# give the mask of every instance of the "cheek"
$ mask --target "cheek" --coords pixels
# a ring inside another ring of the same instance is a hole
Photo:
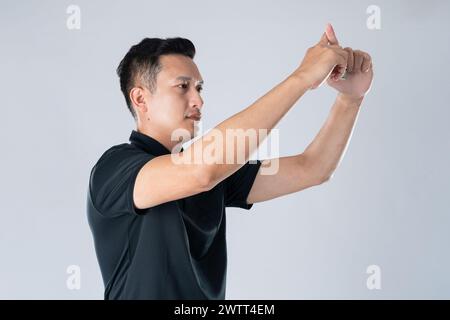
[[[164,99],[159,106],[158,110],[163,117],[165,121],[174,122],[178,122],[183,120],[186,109],[186,101],[180,96],[173,95],[169,96],[168,94]]]

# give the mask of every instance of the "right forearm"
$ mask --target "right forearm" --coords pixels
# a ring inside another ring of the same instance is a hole
[[[261,135],[260,129],[265,129],[267,136],[277,124],[303,94],[307,91],[308,87],[306,83],[299,77],[295,75],[291,75],[245,109],[222,122],[200,139],[195,142],[189,147],[194,149],[201,148],[201,153],[211,148],[210,144],[215,143],[214,150],[220,152],[208,152],[208,163],[202,167],[211,176],[214,183],[218,183],[236,171],[248,160],[250,156],[264,140],[266,135]],[[235,138],[230,138],[226,131],[239,130],[248,131],[254,131],[254,144],[248,141],[250,136],[245,135],[245,143],[238,143]],[[232,163],[227,158],[227,152],[231,151],[234,154]],[[238,154],[246,161],[237,163],[236,158]],[[217,140],[218,134],[223,138]],[[215,150],[220,147],[222,150]]]
[[[223,132],[227,129],[241,129],[245,130],[250,129],[256,130],[263,129],[271,130],[290,109],[303,94],[307,91],[307,87],[300,77],[291,75],[284,80],[248,107],[222,122],[215,128]]]

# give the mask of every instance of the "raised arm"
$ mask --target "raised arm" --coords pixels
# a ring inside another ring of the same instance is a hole
[[[348,61],[345,81],[338,75],[344,71],[336,67],[336,74],[332,74],[327,80],[328,84],[339,92],[328,117],[319,132],[303,153],[294,156],[268,160],[262,163],[270,166],[270,161],[279,161],[279,170],[273,175],[262,175],[260,169],[247,199],[247,203],[252,203],[264,201],[302,190],[306,188],[318,185],[329,180],[341,161],[346,150],[365,94],[369,91],[373,77],[372,61],[370,55],[362,51],[345,48],[348,53]],[[338,45],[338,41],[331,26],[327,27],[327,36],[331,44]]]
[[[178,160],[174,163],[172,155],[163,156],[152,159],[141,169],[136,179],[133,196],[134,202],[137,208],[146,208],[169,201],[185,197],[208,190],[238,170],[265,139],[265,137],[260,137],[260,129],[271,130],[308,89],[315,88],[324,82],[336,66],[345,68],[347,61],[347,52],[340,47],[328,45],[328,40],[324,32],[319,42],[308,50],[300,66],[288,77],[251,105],[221,123],[208,133],[193,143],[185,150],[176,155]],[[237,129],[245,131],[250,130],[254,131],[256,135],[255,143],[250,143],[249,137],[245,137],[246,141],[243,145],[233,137],[227,136],[227,130],[235,130]],[[203,154],[212,148],[217,152],[211,152],[207,162],[203,161],[200,163],[193,158],[197,152]],[[225,161],[227,152],[231,150],[234,155],[240,155],[244,161]],[[222,136],[221,143],[217,144],[217,135]]]

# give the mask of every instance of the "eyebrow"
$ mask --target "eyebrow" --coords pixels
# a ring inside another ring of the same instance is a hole
[[[179,76],[175,79],[178,80],[189,81],[194,80],[191,77],[187,76]],[[198,79],[197,84],[203,85],[204,83],[204,81],[203,80],[199,80]]]

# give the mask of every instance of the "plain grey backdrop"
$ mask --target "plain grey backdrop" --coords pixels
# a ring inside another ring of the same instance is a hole
[[[364,101],[348,148],[334,176],[328,183],[270,201],[256,204],[251,210],[229,209],[227,229],[228,253],[227,299],[383,299],[450,298],[450,228],[449,112],[450,1],[292,1],[2,1],[0,7],[1,172],[0,193],[0,299],[103,299],[103,285],[85,212],[89,172],[101,154],[112,145],[127,142],[134,123],[123,99],[115,69],[128,48],[145,37],[184,37],[193,41],[197,50],[195,60],[205,81],[204,92],[203,127],[207,129],[246,107],[279,83],[299,65],[307,49],[318,41],[328,21],[333,24],[341,45],[369,52],[373,56],[375,77],[371,90]],[[337,94],[326,84],[302,97],[279,124],[280,143],[279,156],[301,153],[322,127]],[[378,265],[381,271],[381,290],[369,290],[366,284],[369,265]],[[81,28],[72,30],[67,27],[68,5],[77,5],[81,11]],[[380,7],[381,29],[368,29],[366,22],[370,15],[365,11],[371,4]],[[69,265],[79,265],[81,274],[79,291],[67,288]]]

